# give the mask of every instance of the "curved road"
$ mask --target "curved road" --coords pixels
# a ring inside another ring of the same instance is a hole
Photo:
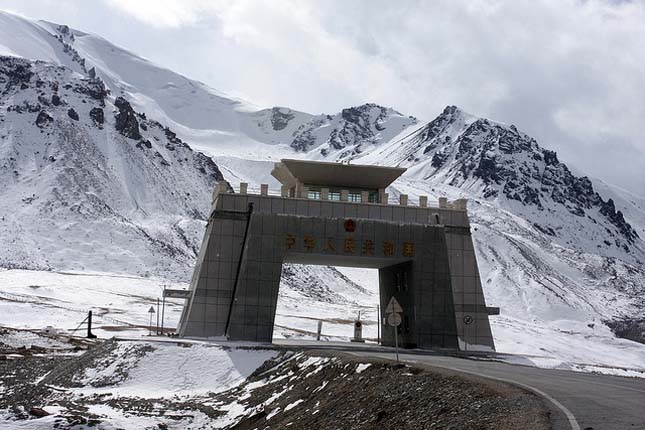
[[[538,368],[488,361],[472,360],[452,357],[409,354],[400,354],[400,359],[405,362],[422,364],[475,374],[521,384],[537,390],[557,402],[566,409],[555,410],[552,406],[552,423],[555,430],[565,429],[622,430],[634,429],[645,430],[645,380]],[[394,358],[392,353],[384,353],[355,352],[353,354]],[[567,410],[572,414],[568,417]]]
[[[552,423],[554,430],[645,430],[645,379],[620,377],[532,367],[485,360],[463,358],[402,350],[399,355],[401,361],[467,373],[513,383],[530,389],[547,398],[547,403],[552,413]],[[321,342],[306,343],[282,341],[279,346],[292,349],[312,349],[344,351],[358,356],[395,359],[392,348],[360,346],[336,343],[331,345]]]

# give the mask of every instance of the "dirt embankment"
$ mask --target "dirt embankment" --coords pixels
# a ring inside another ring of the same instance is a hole
[[[548,413],[540,398],[515,387],[436,372],[383,360],[356,359],[349,356],[329,358],[316,370],[298,364],[303,361],[311,359],[310,355],[326,355],[310,352],[274,368],[265,373],[257,372],[249,380],[249,384],[268,379],[269,383],[254,390],[250,403],[260,408],[258,412],[233,426],[234,430],[269,429],[284,429],[302,430],[319,429],[352,430],[374,429],[385,430],[411,429],[478,430],[490,429],[501,430],[541,430],[550,428]],[[278,399],[263,408],[263,404],[278,392],[284,392]],[[242,386],[238,388],[242,392],[246,389]]]
[[[396,429],[541,430],[550,428],[548,415],[540,399],[522,390],[503,384],[380,360],[372,360],[322,352],[284,353],[265,363],[238,386],[223,392],[210,392],[198,395],[160,397],[155,392],[140,398],[113,394],[83,396],[73,395],[73,389],[82,386],[82,376],[89,369],[113,367],[109,378],[96,380],[90,385],[116,388],[129,378],[129,373],[135,369],[140,358],[155,350],[155,343],[139,342],[118,350],[118,341],[103,342],[81,355],[55,356],[41,354],[0,362],[0,409],[10,412],[11,420],[35,419],[43,407],[57,405],[65,410],[58,412],[53,423],[59,429],[106,424],[112,424],[108,415],[93,414],[88,411],[94,405],[104,405],[125,416],[146,417],[154,428],[221,428],[231,430],[291,430],[330,429],[339,430]],[[123,367],[112,365],[117,351],[119,356],[129,355]]]

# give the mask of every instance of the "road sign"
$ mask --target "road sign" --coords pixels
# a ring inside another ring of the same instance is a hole
[[[149,329],[149,334],[151,337],[152,333],[152,317],[155,312],[154,307],[155,306],[151,306],[148,312],[150,316]]]
[[[186,299],[190,298],[190,294],[191,292],[190,290],[168,289],[164,289],[164,297],[173,298],[177,298]]]
[[[403,313],[403,309],[394,296],[393,295],[385,310],[385,315],[387,315],[387,321],[389,325],[393,327],[394,331],[396,357],[397,363],[399,359],[398,354],[398,327],[401,323],[402,319],[400,314]]]
[[[394,296],[393,296],[390,301],[385,310],[385,314],[403,313],[403,309]]]
[[[387,320],[387,321],[390,326],[397,327],[401,324],[402,319],[400,314],[398,313],[393,313],[388,315]]]

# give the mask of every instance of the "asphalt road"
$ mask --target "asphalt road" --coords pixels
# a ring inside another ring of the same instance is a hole
[[[399,355],[401,361],[463,372],[513,383],[529,389],[546,398],[552,413],[553,430],[645,430],[645,379],[610,376],[559,370],[542,369],[534,367],[515,365],[500,362],[429,354],[424,352],[414,353],[403,350]],[[298,346],[308,349],[324,349],[341,350],[359,356],[394,359],[394,353],[383,347],[364,347],[337,343],[327,346],[322,342],[302,344],[298,342],[280,342],[284,348]]]
[[[552,370],[487,361],[474,360],[451,357],[408,354],[400,354],[400,360],[411,363],[417,363],[460,371],[520,384],[547,397],[551,406],[554,429],[623,430],[634,429],[645,430],[645,380],[557,370]],[[357,355],[393,358],[393,354],[362,352],[352,352]]]

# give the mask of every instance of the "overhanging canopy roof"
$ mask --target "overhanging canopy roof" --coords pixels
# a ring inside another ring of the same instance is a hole
[[[288,187],[294,187],[297,181],[306,184],[314,184],[323,186],[374,189],[385,188],[405,172],[405,168],[379,166],[371,165],[359,165],[303,160],[283,159],[278,163],[276,163],[271,173],[279,182]]]

